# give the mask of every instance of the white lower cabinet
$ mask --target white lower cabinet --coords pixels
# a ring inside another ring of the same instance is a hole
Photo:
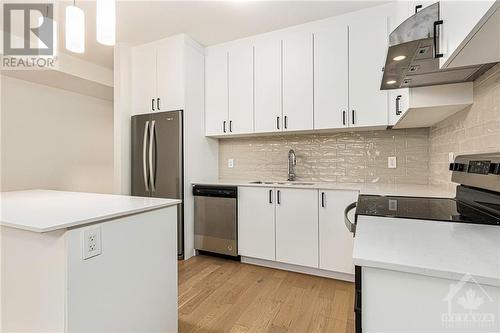
[[[275,190],[272,188],[256,187],[239,187],[238,192],[238,255],[274,261],[276,259],[275,250]]]
[[[338,278],[342,278],[355,272],[352,258],[353,242],[353,236],[344,225],[344,211],[347,206],[357,200],[358,191],[352,190],[324,190],[297,188],[238,187],[238,255],[249,258],[262,259],[276,263],[276,268],[283,268],[282,264],[288,264],[316,269],[315,274],[328,276],[332,276],[330,272],[343,274],[333,274]]]
[[[314,189],[300,189],[278,188],[276,195],[276,260],[280,262],[310,267],[318,268],[318,206],[317,195],[318,191]]]
[[[344,210],[350,204],[357,201],[358,191],[338,190],[319,190],[319,268],[321,269],[350,274],[354,274],[354,266],[352,257],[352,253],[354,241],[352,234],[346,228],[344,222]]]

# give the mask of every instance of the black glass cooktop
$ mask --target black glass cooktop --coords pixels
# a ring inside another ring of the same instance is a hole
[[[415,197],[382,196],[370,195],[359,195],[356,211],[356,215],[363,215],[389,217],[417,219],[454,222],[474,223],[479,224],[500,225],[500,217],[475,208],[470,205],[455,199]]]

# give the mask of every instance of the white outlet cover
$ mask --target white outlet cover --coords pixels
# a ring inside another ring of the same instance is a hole
[[[228,159],[228,168],[233,168],[234,166],[234,160],[232,159]]]
[[[453,163],[454,161],[454,154],[453,152],[449,152],[449,163]]]
[[[396,156],[390,156],[392,157],[388,157],[388,168],[393,169],[397,168],[397,161]]]
[[[92,228],[87,228],[83,230],[82,235],[83,240],[82,241],[82,256],[84,260],[94,257],[101,254],[102,252],[101,231],[101,227],[90,227]]]

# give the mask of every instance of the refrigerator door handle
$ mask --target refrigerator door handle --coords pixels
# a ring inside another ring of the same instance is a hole
[[[155,121],[154,119],[151,123],[151,131],[149,139],[149,176],[151,185],[151,189],[154,193],[156,191],[155,184],[155,176],[153,172],[153,142],[155,135]]]
[[[143,145],[143,174],[145,187],[145,191],[148,192],[149,190],[149,184],[147,172],[147,156],[146,158],[147,152],[147,146],[149,127],[149,121],[146,121],[144,130]]]

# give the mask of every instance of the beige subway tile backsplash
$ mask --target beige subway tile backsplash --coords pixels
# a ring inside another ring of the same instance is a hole
[[[287,178],[287,156],[289,149],[294,149],[297,155],[297,164],[295,168],[297,180],[308,181],[322,181],[351,182],[428,184],[429,162],[429,129],[409,129],[405,130],[391,130],[322,134],[280,135],[260,137],[220,139],[219,150],[220,179],[243,180],[282,180]],[[397,156],[397,169],[389,169],[387,166],[389,156]],[[227,160],[234,159],[234,168],[228,168]]]
[[[491,152],[500,152],[500,63],[474,81],[474,101],[473,105],[443,121],[430,129],[430,184],[454,186],[451,182],[447,168],[449,161],[449,153],[460,154]]]

